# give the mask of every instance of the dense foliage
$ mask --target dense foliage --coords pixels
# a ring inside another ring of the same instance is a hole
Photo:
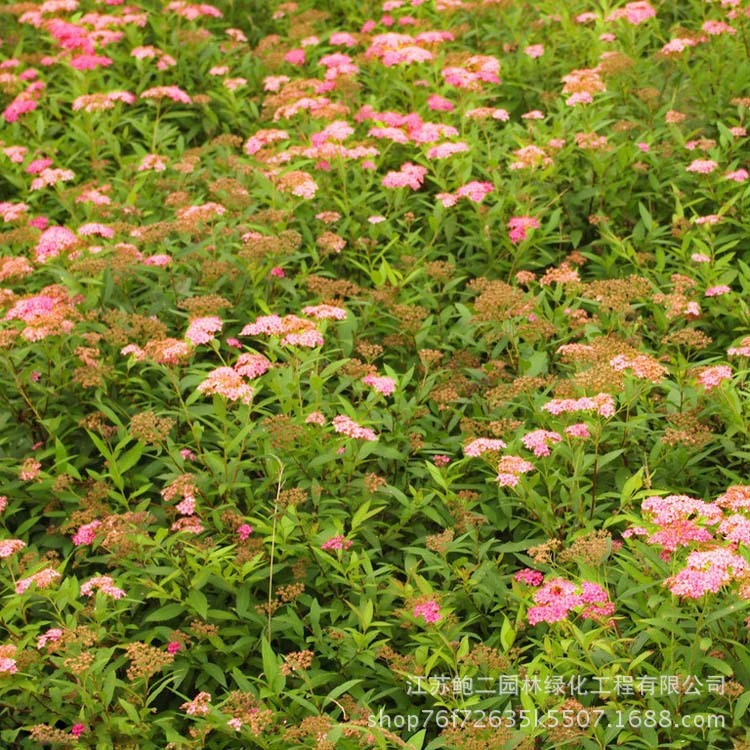
[[[338,748],[748,748],[750,575],[748,210],[749,6],[742,0],[657,0],[612,6],[579,0],[389,0],[385,2],[217,0],[216,5],[148,0],[50,0],[0,6],[0,525],[0,746],[146,750]]]

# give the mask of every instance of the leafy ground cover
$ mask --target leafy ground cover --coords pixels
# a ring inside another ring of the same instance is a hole
[[[610,3],[447,0],[347,2],[48,0],[0,7],[0,399],[0,581],[0,743],[6,748],[413,748],[749,748],[750,516],[748,366],[750,351],[747,135],[750,6],[740,0]]]

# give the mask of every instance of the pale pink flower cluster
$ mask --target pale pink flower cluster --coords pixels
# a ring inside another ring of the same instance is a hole
[[[464,446],[464,455],[470,457],[480,457],[484,452],[491,451],[498,451],[505,448],[506,444],[502,439],[478,438],[471,441]]]
[[[147,154],[142,159],[137,169],[138,172],[149,170],[157,171],[158,172],[166,170],[167,162],[166,157],[155,154]]]
[[[190,96],[176,85],[151,87],[139,95],[141,99],[154,99],[159,100],[164,98],[168,98],[176,102],[187,104],[191,104],[192,100]]]
[[[388,396],[392,395],[396,388],[396,382],[393,378],[385,376],[378,376],[370,374],[362,378],[362,382],[366,385],[371,386],[374,390],[383,395]]]
[[[87,112],[93,112],[112,110],[117,102],[121,102],[127,104],[133,104],[138,98],[131,93],[126,91],[113,91],[111,92],[79,96],[73,102],[72,107],[73,111],[83,110]]]
[[[269,370],[272,366],[271,362],[264,356],[260,354],[248,353],[242,353],[239,357],[234,366],[234,370],[242,376],[251,379],[257,378]]]
[[[550,455],[550,444],[558,443],[563,439],[559,433],[542,429],[538,429],[530,432],[522,437],[522,443],[527,449],[532,450],[535,456],[540,457]]]
[[[440,621],[442,618],[439,605],[433,598],[425,602],[417,604],[413,607],[413,615],[416,619],[420,617],[428,624],[433,624]]]
[[[724,285],[717,285],[706,289],[705,294],[706,297],[712,297],[719,296],[732,292],[731,287]]]
[[[740,182],[744,182],[750,177],[750,173],[745,169],[739,169],[725,174],[724,178],[731,181]]]
[[[282,318],[276,314],[267,316],[259,316],[254,323],[245,325],[239,335],[244,336],[250,335],[255,336],[263,334],[270,335],[279,335],[283,337],[280,341],[281,345],[293,345],[313,348],[324,343],[323,337],[317,329],[312,321],[293,315],[287,315]]]
[[[565,428],[564,431],[568,436],[585,439],[592,437],[587,425],[584,423],[576,423]]]
[[[520,475],[533,470],[534,465],[518,456],[506,455],[501,457],[498,467],[498,474],[495,480],[502,486],[509,486],[513,487],[517,486],[520,480]]]
[[[220,318],[216,316],[194,318],[190,323],[185,336],[193,345],[205,344],[210,342],[215,339],[215,334],[221,331],[223,324]]]
[[[4,222],[11,222],[17,220],[29,210],[29,205],[24,203],[20,203],[0,202],[0,215]]]
[[[13,674],[17,672],[16,660],[11,657],[3,656],[0,659],[0,673],[4,673]]]
[[[608,21],[618,20],[624,18],[630,23],[634,25],[638,25],[648,19],[656,16],[656,12],[649,2],[642,1],[631,2],[620,8],[612,12],[606,19]]]
[[[565,620],[572,611],[581,608],[580,614],[583,619],[592,619],[599,620],[611,616],[614,612],[614,603],[610,601],[608,593],[600,585],[587,581],[582,582],[580,586],[566,579],[556,578],[546,582],[535,592],[533,599],[535,606],[529,608],[527,616],[530,625],[534,625],[542,622],[553,623]]]
[[[537,44],[528,46],[524,49],[524,54],[534,59],[541,57],[545,51],[544,45],[540,44]]]
[[[343,535],[337,535],[332,537],[321,545],[321,549],[325,551],[336,551],[347,550],[351,548],[354,543],[350,540],[346,539]]]
[[[727,351],[728,355],[733,356],[739,356],[750,357],[750,337],[744,337],[740,342],[740,346],[730,347]]]
[[[378,437],[374,431],[368,428],[364,428],[345,415],[337,415],[332,421],[335,432],[357,439],[363,439],[367,441],[377,441]]]
[[[318,411],[314,411],[307,416],[304,423],[308,424],[325,425],[326,421],[325,417],[322,413]]]
[[[542,406],[542,409],[554,415],[565,413],[584,411],[594,411],[607,418],[613,416],[615,412],[615,403],[612,395],[604,393],[600,393],[593,397],[584,397],[577,399],[553,399]]]
[[[266,146],[276,141],[289,139],[289,135],[286,130],[276,129],[264,129],[258,131],[245,142],[244,147],[245,154],[252,155],[256,153]]]
[[[6,558],[26,547],[26,543],[19,539],[8,539],[0,541],[0,558]]]
[[[400,170],[387,172],[381,183],[384,187],[391,188],[397,188],[408,187],[413,190],[417,190],[422,186],[427,170],[425,167],[420,166],[407,162],[401,166]]]
[[[211,694],[202,691],[191,701],[181,704],[180,708],[190,715],[195,715],[204,716],[210,712]]]
[[[634,376],[640,379],[646,379],[653,383],[659,382],[668,374],[668,369],[648,355],[639,354],[631,357],[624,354],[618,354],[609,361],[609,365],[616,371],[620,372],[627,369],[631,370]]]
[[[444,142],[430,148],[427,153],[428,160],[438,160],[448,158],[454,154],[467,152],[470,148],[468,144],[464,142]]]
[[[688,48],[697,46],[701,40],[693,38],[687,37],[685,38],[675,38],[666,43],[661,49],[661,53],[667,56],[679,54]]]
[[[23,594],[34,583],[38,589],[44,589],[49,587],[55,581],[61,577],[61,574],[52,568],[46,568],[26,578],[20,579],[16,582],[15,591],[18,594]]]
[[[206,379],[198,385],[197,390],[202,393],[220,395],[231,401],[240,401],[244,404],[250,404],[254,394],[253,388],[245,382],[242,376],[233,367],[223,366],[211,371]]]
[[[347,316],[346,310],[337,306],[325,304],[314,306],[307,306],[302,309],[302,313],[319,320],[328,319],[341,320],[345,320]]]
[[[726,365],[718,365],[703,369],[698,376],[698,381],[708,391],[718,386],[725,380],[731,380],[732,376],[732,370],[730,366]]]
[[[365,53],[367,59],[374,57],[379,58],[387,68],[395,65],[429,61],[433,59],[433,53],[423,47],[419,46],[420,38],[398,33],[389,32],[375,36]]]
[[[436,196],[443,206],[448,207],[455,205],[462,198],[466,198],[476,203],[480,203],[486,195],[493,191],[494,187],[492,183],[488,182],[471,181],[460,187],[453,193],[440,193]]]
[[[354,129],[348,122],[341,120],[337,120],[326,126],[323,130],[311,135],[311,143],[315,146],[319,146],[329,141],[342,141],[349,137],[354,133]]]
[[[718,168],[718,164],[716,161],[712,160],[695,159],[691,163],[685,170],[689,172],[703,174],[710,174]]]
[[[507,110],[501,108],[483,107],[468,110],[465,112],[465,116],[471,119],[493,119],[505,122],[509,121],[510,115]]]
[[[115,230],[111,226],[96,222],[91,222],[82,225],[78,228],[77,233],[80,236],[100,236],[109,239],[113,238],[115,234]]]
[[[526,216],[515,216],[510,219],[507,225],[509,232],[509,239],[515,244],[525,240],[529,229],[539,228],[540,224],[537,218]]]
[[[707,592],[716,593],[723,586],[734,580],[742,578],[749,570],[748,565],[744,558],[728,549],[718,548],[712,550],[702,551],[695,551],[689,554],[686,563],[686,567],[679,571],[676,575],[666,579],[664,583],[674,595],[692,599],[699,599]]]
[[[37,649],[41,649],[46,647],[48,643],[56,643],[63,637],[63,630],[59,628],[51,628],[37,638]]]
[[[463,67],[451,66],[443,68],[441,73],[446,83],[457,88],[472,90],[480,90],[484,83],[500,84],[501,80],[499,76],[500,62],[495,58],[490,56],[476,55],[463,62]]]
[[[88,581],[80,586],[80,594],[87,596],[93,596],[96,591],[100,591],[106,595],[118,600],[126,596],[126,592],[114,585],[114,580],[109,576],[105,575],[92,578]]]
[[[253,532],[253,527],[248,524],[243,523],[237,528],[236,532],[242,541],[246,541]]]
[[[43,168],[36,178],[31,183],[30,190],[35,191],[60,182],[65,182],[75,179],[75,174],[72,170],[66,169]]]
[[[534,169],[538,167],[545,167],[552,166],[554,162],[543,149],[535,145],[531,144],[514,151],[515,161],[510,163],[509,169],[514,171],[524,169]]]

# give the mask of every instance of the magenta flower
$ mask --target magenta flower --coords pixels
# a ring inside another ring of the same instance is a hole
[[[427,601],[413,606],[413,614],[416,619],[420,617],[428,624],[433,624],[441,620],[442,618],[439,605],[433,598]]]
[[[350,540],[346,539],[343,535],[336,535],[325,542],[321,545],[321,549],[327,551],[332,551],[347,550],[351,548],[354,543]]]

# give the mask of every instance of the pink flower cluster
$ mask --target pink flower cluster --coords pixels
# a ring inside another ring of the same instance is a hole
[[[486,195],[493,191],[494,187],[492,183],[488,182],[472,181],[460,187],[454,193],[440,193],[435,197],[446,207],[455,206],[460,198],[466,198],[476,203],[480,203]]]
[[[708,592],[715,593],[723,586],[734,580],[742,578],[750,569],[747,563],[743,557],[725,548],[717,548],[706,551],[695,551],[689,554],[686,562],[686,566],[675,575],[666,579],[664,583],[674,595],[687,598],[698,599]]]
[[[342,434],[355,439],[362,439],[368,441],[377,441],[378,437],[374,431],[368,428],[364,428],[345,415],[337,415],[332,421],[335,432]]]
[[[549,444],[559,443],[562,439],[561,435],[557,432],[538,429],[524,435],[522,439],[523,445],[528,449],[533,451],[535,456],[550,456]]]
[[[464,446],[464,455],[470,457],[480,457],[484,452],[491,451],[498,451],[503,449],[506,447],[506,443],[500,439],[478,438],[471,441]]]
[[[16,582],[15,591],[18,594],[23,594],[34,583],[38,589],[48,588],[54,581],[61,578],[61,574],[52,568],[46,568],[26,578],[20,579]]]
[[[417,190],[422,186],[427,170],[425,167],[419,166],[408,162],[403,164],[399,171],[389,171],[383,179],[381,184],[385,187],[390,188],[397,188],[408,187],[413,190]]]
[[[347,550],[351,548],[354,543],[350,540],[346,539],[343,535],[337,535],[332,537],[321,545],[321,549],[327,551],[336,551]]]
[[[428,624],[433,624],[440,621],[442,618],[439,605],[433,598],[418,604],[413,607],[413,614],[416,619],[420,617]]]
[[[203,691],[198,693],[193,700],[181,704],[180,708],[190,715],[204,716],[210,712],[211,694]]]
[[[718,365],[703,369],[698,376],[698,381],[708,391],[718,386],[725,380],[731,380],[732,376],[732,370],[730,366],[726,365]]]
[[[615,412],[615,404],[614,399],[610,394],[600,393],[593,397],[584,397],[577,399],[554,399],[541,406],[543,410],[555,415],[566,413],[584,411],[595,411],[601,415],[608,418],[613,416]]]
[[[509,239],[515,244],[525,240],[529,229],[539,228],[540,224],[537,218],[527,216],[517,216],[511,218],[508,222],[507,226],[509,230]]]
[[[221,331],[223,324],[220,318],[216,316],[194,318],[190,323],[185,336],[193,345],[207,344],[214,339],[217,332]]]
[[[546,582],[535,592],[533,599],[535,606],[529,608],[528,613],[529,624],[534,625],[541,622],[554,623],[566,619],[570,613],[580,608],[579,613],[582,618],[599,620],[611,616],[614,612],[614,603],[610,601],[608,593],[600,586],[592,582],[584,581],[579,585],[559,577]]]
[[[368,375],[362,378],[362,382],[366,385],[371,386],[374,390],[383,395],[388,396],[392,395],[396,388],[396,382],[393,378],[385,376]]]
[[[119,588],[114,585],[114,580],[109,576],[104,575],[92,578],[80,586],[80,594],[91,597],[96,591],[100,591],[106,595],[116,599],[122,598],[126,595],[125,591]]]
[[[97,519],[87,524],[80,526],[72,539],[75,546],[90,545],[96,538],[96,530],[101,525],[101,521]]]
[[[533,464],[517,456],[508,455],[501,457],[498,467],[498,474],[496,480],[502,486],[509,486],[513,487],[518,486],[520,475],[533,470],[534,468]]]
[[[5,558],[11,556],[25,547],[26,547],[26,543],[19,539],[8,539],[0,541],[0,558]]]
[[[606,18],[607,22],[624,18],[630,23],[634,25],[638,25],[648,19],[656,16],[656,10],[646,1],[640,1],[636,2],[631,2],[613,12]]]
[[[231,401],[240,401],[245,404],[249,404],[252,400],[254,393],[253,388],[247,384],[240,373],[232,367],[222,366],[211,371],[206,379],[198,385],[197,389],[200,393],[221,395]]]
[[[254,323],[245,325],[239,334],[243,336],[257,336],[262,334],[282,336],[281,345],[293,345],[311,348],[322,345],[324,341],[322,336],[312,321],[293,315],[287,315],[282,318],[277,315],[259,316]],[[329,313],[327,317],[335,317],[334,313]]]

